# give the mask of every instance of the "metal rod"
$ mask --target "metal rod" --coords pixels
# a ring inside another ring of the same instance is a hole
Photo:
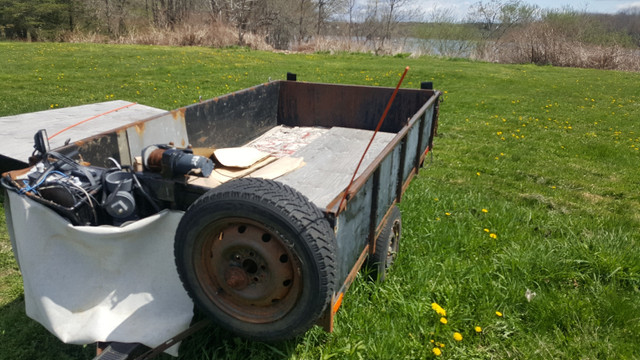
[[[338,213],[342,208],[342,206],[347,197],[349,193],[350,188],[353,183],[359,169],[363,161],[365,156],[371,145],[376,135],[381,127],[396,96],[398,92],[399,88],[405,77],[405,76],[409,69],[408,65],[404,71],[384,111],[370,140],[357,166],[349,183],[344,192],[344,194],[339,204],[338,209]]]

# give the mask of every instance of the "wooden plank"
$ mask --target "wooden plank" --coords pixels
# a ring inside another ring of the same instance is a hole
[[[374,131],[337,127],[333,127],[314,141],[296,152],[293,156],[303,158],[306,165],[295,171],[281,177],[277,180],[286,184],[301,192],[320,208],[326,208],[328,204],[346,188],[367,145]],[[396,134],[379,132],[366,155],[357,175],[359,175],[368,167],[390,141],[394,138]]]

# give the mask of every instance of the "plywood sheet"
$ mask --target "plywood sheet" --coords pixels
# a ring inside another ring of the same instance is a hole
[[[311,143],[328,131],[328,128],[316,127],[291,127],[280,125],[271,129],[246,145],[271,154],[277,157],[291,156],[299,150]]]
[[[306,196],[320,208],[326,208],[330,202],[346,188],[368,143],[374,131],[337,127],[333,127],[310,144],[297,151],[293,156],[303,158],[306,163],[304,167],[283,176],[277,180],[291,186]],[[379,132],[376,136],[359,169],[358,176],[368,167],[396,135],[395,133],[387,133]]]
[[[33,151],[33,136],[39,129],[46,129],[49,136],[72,125],[76,124],[100,114],[104,114],[69,129],[49,141],[52,149],[62,146],[67,140],[76,141],[108,131],[134,122],[167,112],[164,110],[120,100],[106,102],[49,110],[10,116],[0,117],[0,138],[4,141],[0,142],[0,154],[21,161],[26,162]],[[128,107],[106,114],[103,113],[128,105]]]

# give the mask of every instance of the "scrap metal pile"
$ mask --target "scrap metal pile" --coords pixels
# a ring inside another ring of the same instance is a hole
[[[119,226],[158,213],[164,206],[149,194],[149,189],[138,179],[145,174],[136,172],[130,167],[120,165],[114,158],[108,158],[114,165],[110,168],[93,166],[83,161],[81,155],[76,152],[67,155],[50,150],[47,140],[46,131],[40,130],[34,137],[35,149],[30,159],[31,166],[26,169],[7,172],[2,179],[2,185],[52,209],[75,225],[112,225]],[[143,162],[140,166],[151,173],[159,173],[168,178],[182,174],[208,177],[215,166],[210,159],[196,155],[189,149],[178,149],[165,144],[149,146],[143,150],[141,158]]]

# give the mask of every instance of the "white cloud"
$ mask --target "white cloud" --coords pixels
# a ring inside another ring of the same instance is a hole
[[[624,10],[632,8],[640,8],[640,1],[635,1],[637,2],[631,2],[617,5],[616,7],[618,11]]]

